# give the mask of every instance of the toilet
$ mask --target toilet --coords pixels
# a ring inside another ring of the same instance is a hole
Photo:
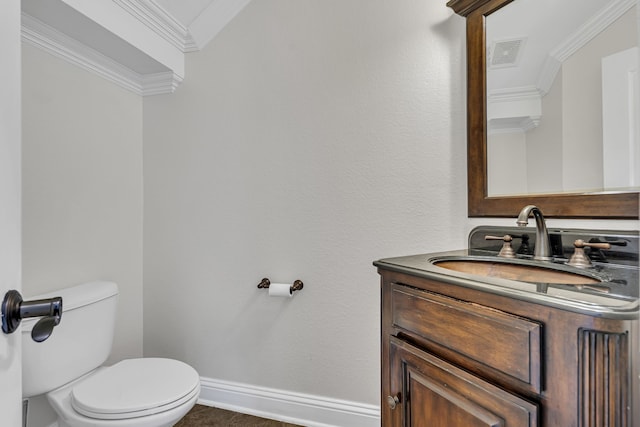
[[[44,395],[58,417],[58,427],[172,427],[195,405],[200,393],[199,375],[191,366],[176,360],[160,358],[140,358],[123,360],[111,366],[101,366],[110,354],[114,331],[118,292],[117,284],[111,282],[89,282],[29,299],[42,299],[60,295],[63,300],[63,311],[60,323],[46,341],[39,343],[32,340],[31,331],[38,319],[29,318],[22,321],[23,395],[25,399]]]

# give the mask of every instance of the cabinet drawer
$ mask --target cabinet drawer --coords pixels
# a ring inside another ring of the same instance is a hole
[[[484,306],[393,283],[391,290],[393,326],[423,338],[491,369],[529,385],[533,391],[539,393],[541,388],[541,344],[542,328],[539,323]]]

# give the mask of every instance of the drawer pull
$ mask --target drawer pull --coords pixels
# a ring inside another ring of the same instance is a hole
[[[394,395],[396,396],[387,396],[387,402],[390,409],[395,409],[398,403],[399,404],[400,402],[399,395]]]

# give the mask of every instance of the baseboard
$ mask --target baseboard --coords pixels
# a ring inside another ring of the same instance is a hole
[[[286,391],[201,377],[201,392],[198,403],[207,406],[217,407],[234,411],[300,425],[307,427],[380,427],[380,408],[377,406],[348,401]]]

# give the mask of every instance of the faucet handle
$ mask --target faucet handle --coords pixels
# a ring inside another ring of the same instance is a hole
[[[501,237],[497,236],[486,235],[484,240],[501,240],[504,242],[502,247],[498,255],[499,257],[510,258],[516,258],[516,254],[511,245],[513,238],[511,235],[508,234]]]
[[[569,265],[580,268],[588,268],[592,267],[592,263],[590,259],[584,251],[584,247],[590,247],[600,249],[610,249],[611,245],[610,243],[604,243],[596,242],[590,243],[585,241],[581,239],[577,239],[574,243],[575,250],[569,261],[566,263]]]

